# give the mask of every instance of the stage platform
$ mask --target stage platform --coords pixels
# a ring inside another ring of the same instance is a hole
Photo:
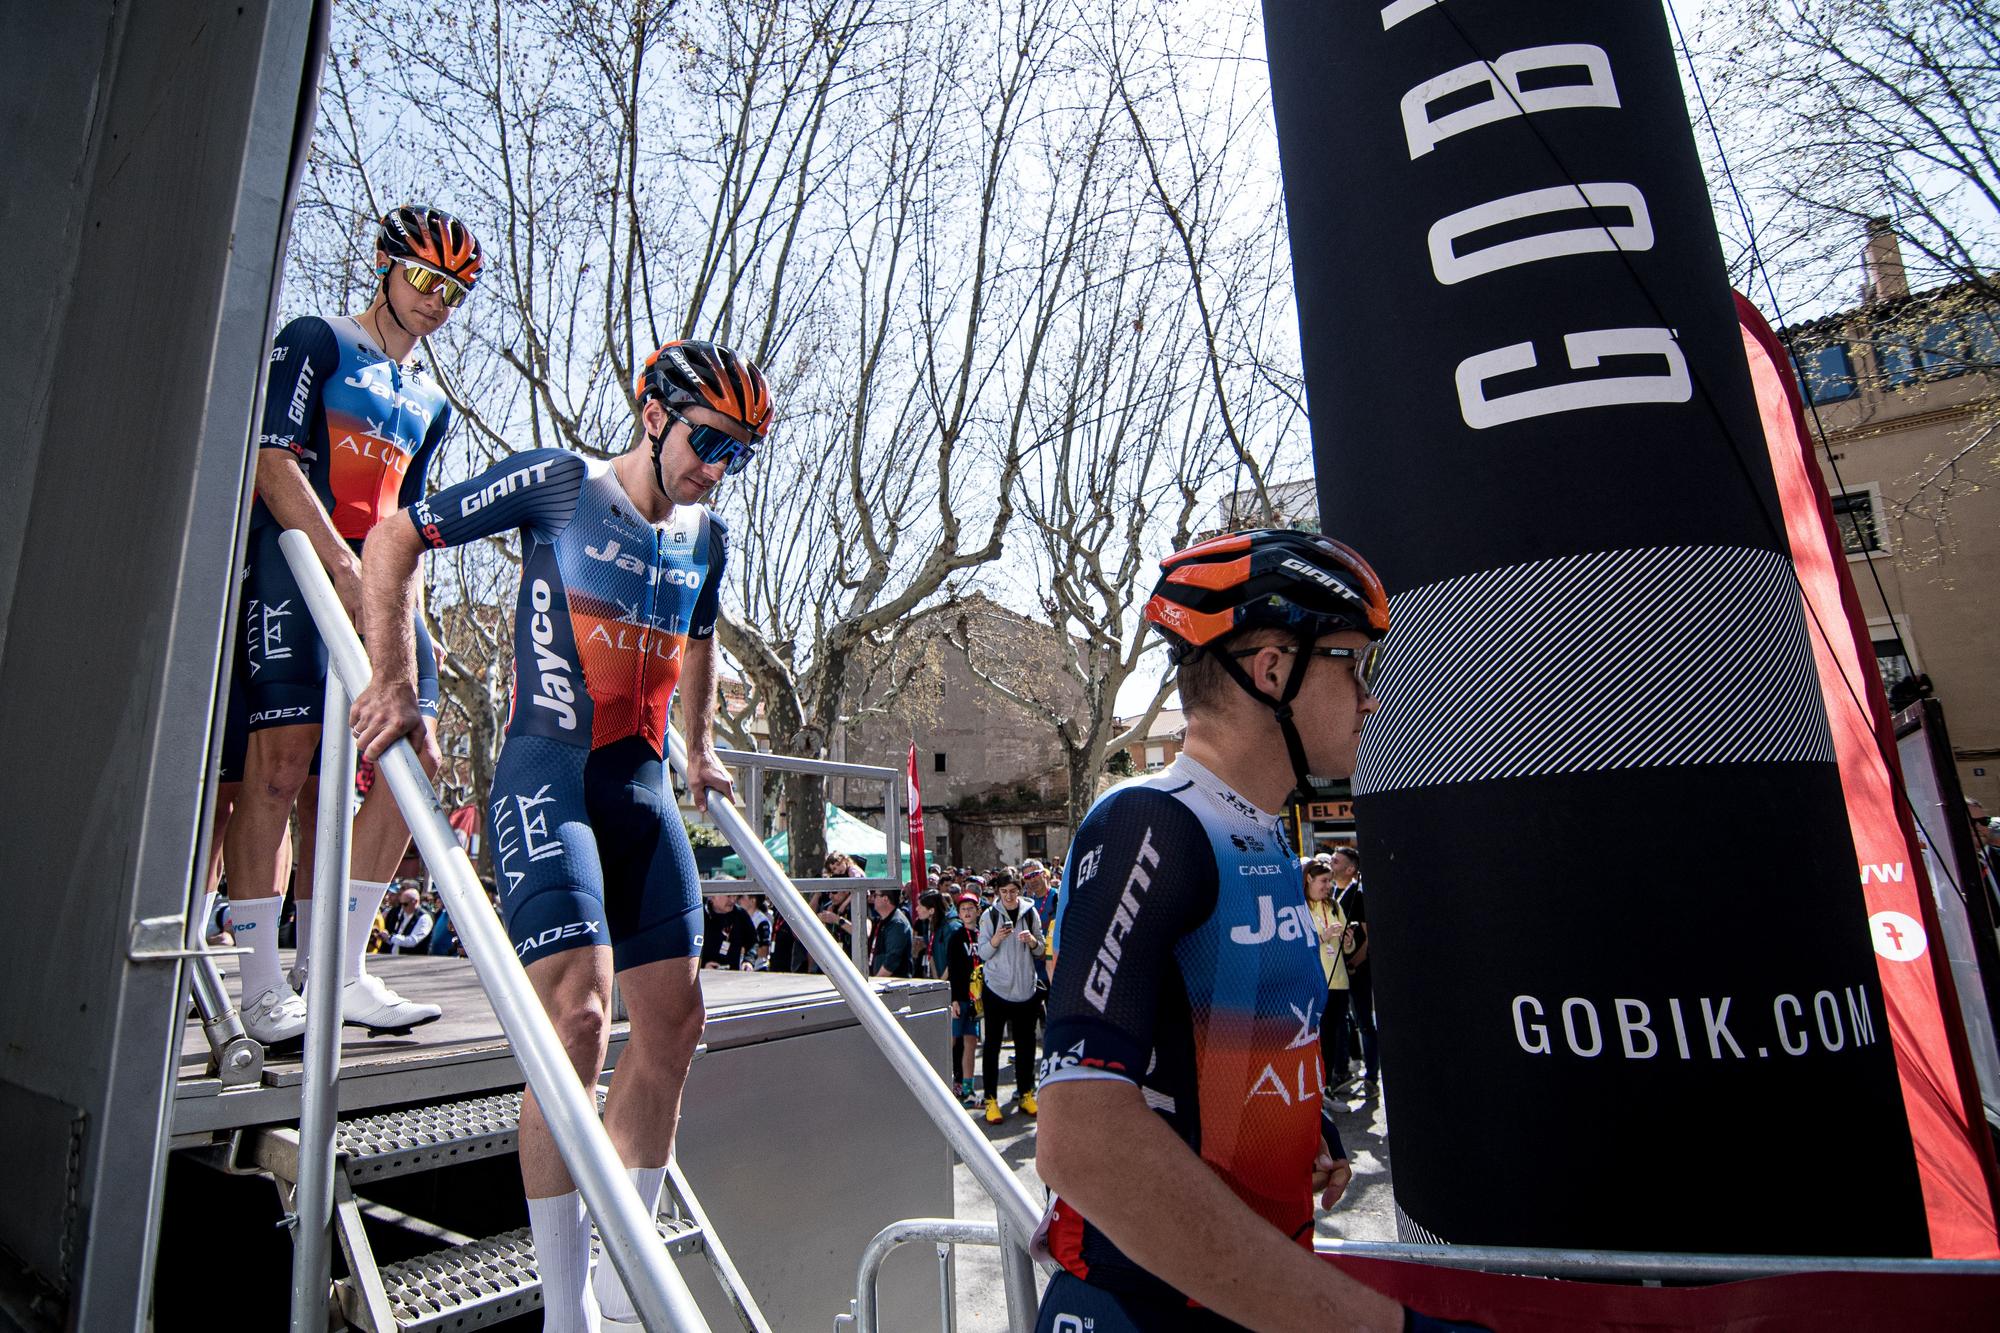
[[[720,1237],[776,1331],[822,1331],[847,1305],[863,1249],[878,1229],[900,1218],[951,1215],[953,1155],[824,976],[710,971],[701,974],[708,1019],[684,1094],[676,1156]],[[443,1018],[406,1036],[370,1038],[353,1028],[343,1040],[339,1100],[344,1125],[381,1117],[423,1139],[441,1124],[453,1141],[440,1152],[402,1142],[349,1161],[354,1186],[378,1260],[426,1267],[441,1245],[479,1244],[527,1225],[511,1126],[482,1125],[523,1079],[468,959],[376,956],[368,967],[401,994],[441,1005]],[[289,1294],[290,1240],[280,1225],[281,1195],[257,1170],[260,1148],[298,1122],[303,1078],[298,1054],[268,1059],[259,1083],[226,1088],[207,1074],[208,1050],[197,1022],[183,1031],[155,1294],[158,1327],[195,1327],[214,1295],[204,1278],[219,1251],[232,1255],[231,1287],[244,1327],[282,1327]],[[882,1269],[884,1328],[936,1327],[940,1298],[940,1271],[929,1246],[905,1246]],[[942,981],[874,981],[905,1032],[940,1070],[949,1053],[948,987]],[[739,1326],[701,1255],[681,1252],[676,1261],[713,1329]],[[628,1028],[619,1021],[609,1042],[612,1082]],[[530,1313],[494,1328],[527,1332],[539,1321]],[[236,977],[225,962],[225,984],[236,994]]]
[[[406,1036],[369,1037],[356,1027],[343,1030],[339,1107],[344,1112],[520,1087],[524,1080],[469,960],[460,957],[376,956],[369,957],[368,969],[406,997],[439,1005],[444,1016]],[[711,971],[701,974],[707,1015],[702,1050],[738,1047],[852,1025],[852,1017],[829,981],[821,975]],[[229,1088],[208,1073],[209,1051],[199,1023],[191,1019],[184,1027],[171,1127],[173,1148],[198,1147],[229,1131],[296,1120],[301,1110],[301,1054],[266,1055],[262,1080]],[[945,983],[931,980],[878,980],[875,984],[891,1008],[914,1015],[949,1007]],[[613,1025],[607,1069],[614,1068],[628,1029],[621,1020]],[[224,958],[221,966],[230,995],[238,993],[233,958]]]

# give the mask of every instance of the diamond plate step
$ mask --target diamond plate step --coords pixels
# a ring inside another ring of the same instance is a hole
[[[463,1246],[448,1248],[380,1268],[380,1279],[395,1319],[394,1328],[377,1328],[370,1322],[359,1288],[351,1277],[336,1284],[347,1321],[372,1333],[428,1333],[481,1327],[541,1308],[541,1290],[530,1231],[523,1228]],[[690,1222],[664,1217],[657,1219],[659,1234],[675,1256],[701,1247],[703,1233]]]
[[[417,1172],[515,1151],[522,1093],[514,1091],[368,1114],[339,1121],[335,1130],[335,1153],[345,1156],[348,1181],[357,1186],[374,1179]],[[295,1183],[298,1171],[298,1131],[295,1125],[258,1131],[247,1148],[256,1164],[287,1183]],[[598,1099],[601,1110],[604,1094],[599,1088]]]

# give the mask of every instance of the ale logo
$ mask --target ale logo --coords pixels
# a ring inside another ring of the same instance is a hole
[[[1869,917],[1871,937],[1875,951],[1883,957],[1892,961],[1907,962],[1919,957],[1926,951],[1927,939],[1923,926],[1915,919],[1903,913],[1894,911],[1880,911]]]

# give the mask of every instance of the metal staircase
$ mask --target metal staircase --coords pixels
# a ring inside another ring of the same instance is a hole
[[[483,1327],[540,1308],[541,1294],[532,1239],[526,1226],[485,1237],[466,1236],[416,1219],[408,1219],[441,1243],[437,1250],[391,1263],[379,1263],[365,1228],[367,1186],[382,1179],[423,1173],[515,1152],[521,1095],[518,1090],[360,1114],[335,1125],[334,1229],[349,1273],[334,1284],[334,1297],[348,1324],[371,1333],[427,1333]],[[702,1254],[747,1333],[769,1333],[769,1327],[677,1165],[671,1165],[662,1194],[661,1215],[654,1220],[662,1244],[671,1256]],[[269,1172],[289,1207],[300,1171],[300,1134],[288,1124],[249,1132],[238,1147],[238,1167]]]

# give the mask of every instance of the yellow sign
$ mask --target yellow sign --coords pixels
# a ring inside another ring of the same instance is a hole
[[[1305,819],[1316,823],[1323,822],[1350,821],[1354,818],[1352,801],[1337,801],[1313,802],[1307,804],[1304,809]]]

